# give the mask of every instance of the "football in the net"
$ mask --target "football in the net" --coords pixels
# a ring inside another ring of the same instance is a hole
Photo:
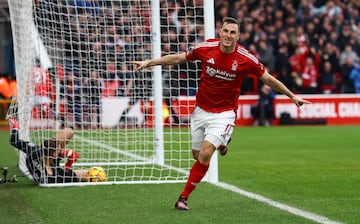
[[[97,166],[95,167],[93,167],[89,168],[88,172],[86,173],[86,177],[88,178],[90,182],[102,182],[106,181],[107,177],[107,175],[105,169],[101,167]]]

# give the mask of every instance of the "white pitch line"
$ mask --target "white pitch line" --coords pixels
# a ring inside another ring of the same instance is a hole
[[[287,205],[270,199],[260,195],[250,192],[244,190],[232,185],[222,182],[215,183],[209,182],[209,183],[222,188],[239,194],[258,201],[288,212],[295,215],[300,216],[318,223],[325,224],[344,224],[344,223],[331,220],[326,217],[322,216],[309,212]],[[87,142],[101,146],[106,149],[110,151],[115,151],[122,154],[135,158],[135,159],[151,161],[150,159],[144,157],[138,156],[132,153],[126,152],[107,145],[98,141],[95,141],[80,137],[76,137]],[[182,169],[167,165],[164,165],[164,167],[175,170],[182,173],[188,173],[187,171]]]
[[[309,212],[290,206],[270,199],[260,195],[250,192],[241,189],[237,187],[223,182],[218,182],[220,183],[210,183],[214,185],[222,188],[242,195],[247,197],[269,205],[288,212],[298,216],[300,216],[318,223],[325,224],[344,224],[344,223],[331,220],[326,217],[322,216]]]

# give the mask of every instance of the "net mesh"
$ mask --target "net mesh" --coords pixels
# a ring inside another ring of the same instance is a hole
[[[153,83],[152,70],[135,72],[129,61],[152,59],[152,43],[151,0],[131,0],[127,1],[107,0],[72,0],[52,1],[44,0],[24,1],[10,1],[10,10],[12,18],[12,26],[15,43],[17,67],[17,79],[19,84],[18,109],[19,120],[25,130],[22,136],[37,144],[52,136],[63,127],[74,127],[75,135],[65,147],[75,149],[82,156],[74,165],[74,169],[84,169],[95,165],[104,167],[108,174],[108,183],[116,183],[152,181],[185,181],[192,162],[191,148],[188,124],[190,112],[192,108],[191,102],[185,105],[179,103],[178,98],[193,96],[197,90],[200,67],[198,63],[189,63],[177,66],[162,66],[163,85],[164,157],[164,163],[158,164],[156,159],[153,98]],[[204,40],[203,1],[171,1],[160,0],[161,55],[182,52],[189,47]],[[20,15],[24,10],[28,10],[26,14],[22,14],[22,20],[13,15]]]

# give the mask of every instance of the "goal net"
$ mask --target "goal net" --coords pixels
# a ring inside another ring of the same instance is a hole
[[[147,183],[174,183],[186,181],[189,170],[193,164],[189,127],[189,116],[193,108],[194,95],[197,89],[199,73],[201,69],[197,63],[189,63],[178,66],[157,66],[147,70],[136,72],[130,61],[144,60],[172,53],[182,52],[193,45],[205,39],[205,21],[209,22],[208,27],[214,27],[213,18],[205,19],[207,13],[213,11],[213,5],[204,10],[205,1],[125,0],[63,0],[59,1],[37,0],[9,0],[14,46],[18,92],[17,100],[10,108],[17,108],[8,112],[11,117],[16,115],[20,123],[20,138],[38,144],[54,135],[64,127],[74,127],[75,134],[65,147],[77,150],[81,158],[73,164],[73,169],[87,169],[93,166],[101,166],[107,171],[107,181],[96,184]],[[49,184],[45,182],[44,186],[83,185],[92,183],[63,183]],[[20,153],[19,167],[26,173],[24,154]]]

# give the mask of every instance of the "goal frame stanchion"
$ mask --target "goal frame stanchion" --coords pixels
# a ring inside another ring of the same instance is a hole
[[[34,49],[33,44],[33,40],[30,38],[23,38],[26,37],[33,37],[32,30],[32,0],[25,0],[22,4],[18,4],[14,1],[8,0],[9,8],[12,24],[13,26],[18,25],[17,29],[23,33],[22,35],[18,35],[13,27],[12,28],[13,43],[14,49],[14,57],[16,69],[16,80],[28,80],[28,73],[29,75],[32,68],[31,61],[27,59],[33,56]],[[31,100],[27,95],[26,90],[26,82],[17,82],[17,92],[18,120],[21,128],[19,131],[19,137],[25,140],[30,140],[30,132],[29,127],[30,123],[31,113],[29,113],[28,108],[24,107],[26,101]],[[26,165],[25,159],[26,153],[19,151],[19,159],[18,166],[21,171],[25,174],[29,174]],[[31,175],[26,175],[30,178],[32,178]]]
[[[215,32],[215,27],[214,20],[215,22],[214,9],[214,1],[212,0],[206,1],[208,0],[203,0],[204,6],[204,24],[205,30],[204,28],[205,39],[207,39],[214,38]],[[218,171],[218,155],[217,151],[215,151],[212,156],[207,174],[204,178],[205,181],[212,183],[217,183],[219,182]]]
[[[164,165],[164,128],[162,114],[163,97],[162,96],[162,71],[161,66],[153,66],[153,73],[154,87],[153,91],[154,95],[154,103],[155,135],[155,143],[156,163],[159,165]],[[161,37],[160,26],[160,4],[159,0],[151,0],[152,30],[152,57],[157,58],[161,57],[161,42],[160,35]]]

